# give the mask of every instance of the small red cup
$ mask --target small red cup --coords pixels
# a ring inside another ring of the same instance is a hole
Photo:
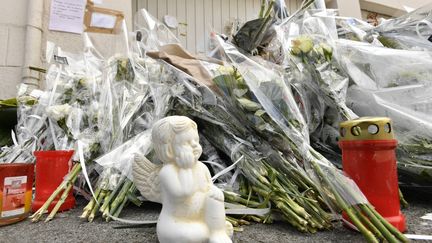
[[[32,211],[34,212],[38,210],[47,200],[62,182],[72,167],[71,158],[74,152],[72,149],[68,151],[35,151],[34,154],[36,158],[35,194],[35,197],[32,206]],[[61,211],[69,210],[75,206],[75,199],[73,195],[73,190],[71,190],[67,198],[59,209]],[[51,211],[61,197],[62,191],[53,201],[48,208],[48,212]]]

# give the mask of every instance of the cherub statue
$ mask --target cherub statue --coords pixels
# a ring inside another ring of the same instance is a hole
[[[233,233],[233,226],[225,220],[224,196],[222,191],[213,185],[208,168],[198,159],[202,153],[196,123],[187,117],[181,116],[170,116],[160,120],[153,126],[152,137],[155,152],[157,157],[163,162],[162,166],[155,165],[141,155],[136,155],[133,165],[133,171],[134,181],[141,194],[149,200],[162,203],[162,210],[157,223],[157,232],[158,238],[161,243],[183,242],[188,243],[202,242],[219,243],[232,242],[231,237]]]

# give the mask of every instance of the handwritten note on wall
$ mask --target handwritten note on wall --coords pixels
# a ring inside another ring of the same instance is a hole
[[[76,0],[72,1],[68,0],[52,0],[51,3],[49,30],[53,30],[66,32],[77,33],[81,34],[83,31],[83,21],[85,8],[86,4],[86,0]]]

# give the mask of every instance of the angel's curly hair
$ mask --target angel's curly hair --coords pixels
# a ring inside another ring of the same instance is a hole
[[[172,142],[176,134],[185,131],[190,128],[196,129],[197,125],[194,121],[187,117],[183,116],[171,116],[158,120],[154,125],[152,131],[152,140],[156,154],[160,160],[165,163],[172,163],[174,159],[170,154],[173,154]]]

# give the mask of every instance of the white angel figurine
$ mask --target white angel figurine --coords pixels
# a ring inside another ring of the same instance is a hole
[[[141,194],[149,200],[162,203],[162,210],[157,223],[157,233],[160,243],[194,243],[202,242],[219,243],[232,242],[231,237],[233,233],[233,226],[225,220],[224,196],[222,191],[213,185],[208,168],[198,160],[202,152],[199,140],[196,123],[184,116],[170,116],[160,120],[153,126],[152,135],[153,146],[158,158],[163,162],[162,166],[155,165],[141,155],[137,155],[133,164],[133,171],[134,181]]]

